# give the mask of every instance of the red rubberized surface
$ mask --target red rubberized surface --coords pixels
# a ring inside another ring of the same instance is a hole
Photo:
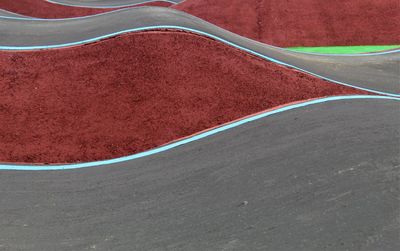
[[[19,52],[0,52],[0,161],[7,162],[52,163],[89,161],[114,158],[140,152],[224,123],[277,106],[301,100],[334,95],[357,94],[368,94],[363,91],[327,82],[258,58],[216,41],[196,35],[182,32],[159,31],[153,32],[133,33],[88,45],[61,49]]]
[[[97,14],[107,12],[121,8],[95,8],[77,7],[67,6],[56,4],[51,3],[44,0],[0,0],[0,9],[6,10],[12,12],[27,16],[41,18],[64,18],[77,17]],[[171,6],[171,3],[159,1],[160,2],[155,2],[142,4],[138,5],[134,5],[131,7],[150,6],[156,6],[167,7]],[[126,8],[128,7],[121,7]]]
[[[400,1],[396,0],[245,0],[188,0],[173,7],[199,17],[238,34],[269,44],[283,47],[298,46],[365,45],[387,45],[400,43]]]

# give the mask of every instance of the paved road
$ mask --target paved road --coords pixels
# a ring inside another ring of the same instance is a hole
[[[400,250],[399,191],[400,102],[384,100],[350,100],[325,103],[293,110],[268,117],[157,155],[115,165],[76,170],[40,172],[0,171],[0,250],[228,250]]]
[[[0,17],[11,17],[26,18],[31,18],[29,17],[28,17],[15,13],[0,9]]]
[[[400,51],[387,54],[379,54],[359,56],[318,55],[289,51],[257,42],[240,36],[220,28],[188,14],[168,8],[151,7],[120,10],[100,15],[75,19],[53,20],[17,20],[0,18],[0,48],[7,49],[29,49],[64,46],[70,43],[82,43],[86,40],[95,40],[100,37],[134,29],[151,29],[148,27],[173,27],[184,30],[192,29],[225,41],[273,60],[299,68],[303,71],[307,71],[324,78],[378,91],[400,94]]]
[[[85,7],[98,8],[120,7],[123,6],[131,6],[139,4],[154,2],[160,1],[161,2],[170,2],[175,4],[185,1],[183,0],[49,0],[49,2],[61,4],[71,6]]]

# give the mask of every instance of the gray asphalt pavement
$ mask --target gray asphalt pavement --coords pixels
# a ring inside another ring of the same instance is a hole
[[[17,20],[0,18],[0,28],[1,32],[0,43],[0,48],[19,49],[32,49],[38,46],[63,46],[67,44],[80,42],[128,30],[137,29],[154,29],[158,27],[172,26],[176,29],[186,29],[196,30],[213,37],[222,39],[227,42],[271,59],[279,61],[312,73],[331,80],[383,92],[400,94],[400,52],[394,52],[387,54],[356,56],[330,55],[316,55],[290,51],[260,43],[235,34],[190,15],[170,8],[152,7],[141,7],[121,10],[99,15],[75,19],[51,20]]]
[[[0,17],[16,17],[21,18],[19,17],[24,18],[32,18],[30,17],[25,16],[15,13],[11,12],[1,9],[0,10]]]
[[[64,171],[31,172],[23,171],[0,171],[0,250],[213,250],[378,250],[385,251],[400,250],[399,191],[400,102],[387,100],[349,100],[329,102],[280,113],[156,155],[110,166]]]
[[[161,2],[170,2],[175,4],[185,1],[183,0],[52,0],[48,2],[50,2],[62,4],[70,6],[84,7],[99,8],[119,7],[124,6],[129,6],[139,4],[154,2],[158,1]]]

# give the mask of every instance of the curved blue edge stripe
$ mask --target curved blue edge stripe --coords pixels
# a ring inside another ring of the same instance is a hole
[[[106,12],[99,13],[85,16],[72,17],[64,18],[41,18],[26,16],[19,16],[21,17],[15,16],[1,16],[0,14],[0,19],[5,19],[24,20],[28,21],[30,20],[48,22],[60,21],[67,20],[77,20],[95,17],[98,16],[106,15],[112,13],[123,11],[131,9],[146,8],[164,8],[166,7],[152,6],[142,6],[129,5],[127,8],[111,10]],[[15,13],[5,10],[6,11],[13,14],[17,14],[19,13]]]
[[[28,16],[19,16],[21,17],[15,16],[1,16],[0,14],[0,19],[7,19],[24,20],[28,21],[30,20],[39,21],[50,22],[68,20],[76,20],[94,17],[108,14],[121,11],[124,10],[136,8],[146,8],[146,6],[139,7],[131,6],[133,7],[122,9],[113,10],[106,12],[100,13],[86,16],[82,16],[65,18],[57,18],[53,19],[32,17]],[[7,11],[8,12],[13,14],[17,14],[19,13],[15,13]]]
[[[89,39],[80,41],[56,45],[27,46],[0,46],[0,50],[33,50],[48,49],[57,48],[80,45],[95,42],[107,38],[119,35],[124,33],[144,31],[150,30],[165,29],[172,29],[188,31],[193,33],[202,35],[216,40],[239,49],[259,57],[275,63],[296,69],[322,79],[324,79],[334,83],[377,94],[386,95],[396,97],[400,97],[400,94],[395,93],[383,92],[367,88],[357,86],[349,84],[329,78],[323,76],[298,67],[264,55],[246,48],[224,39],[208,33],[202,31],[184,27],[178,26],[170,26],[166,25],[164,26],[151,26],[125,30]]]
[[[174,4],[178,4],[176,2],[169,0],[144,0],[140,2],[136,3],[128,4],[117,5],[103,6],[96,6],[80,5],[68,4],[50,0],[44,0],[47,2],[58,5],[71,7],[86,8],[100,9],[111,8],[119,8],[132,6],[149,3],[156,2],[165,2]]]
[[[329,54],[310,52],[295,51],[290,49],[280,47],[272,45],[267,45],[273,48],[277,48],[286,51],[299,54],[317,55],[334,57],[346,56],[358,57],[367,56],[374,56],[390,54],[400,52],[400,48],[392,50],[386,51],[378,52],[347,54]],[[0,16],[0,19],[8,19],[25,20],[46,21],[46,22],[67,20],[82,19],[98,16],[105,15],[111,13],[118,12],[127,9],[119,9],[111,11],[87,16],[66,18],[50,19],[30,17],[18,17]],[[64,47],[71,43],[58,45],[48,46],[43,46],[43,48],[41,46],[23,47],[0,46],[0,51],[1,49],[8,50],[31,50],[28,48],[40,49],[46,49]],[[143,28],[139,28],[126,30],[115,33],[94,38],[95,41],[101,39],[106,36],[108,37],[118,35],[122,33],[141,31],[140,29],[146,30],[147,29],[156,29],[158,28],[145,27]],[[87,43],[88,40],[82,40],[84,41],[73,42],[77,44]],[[178,29],[183,29],[195,31],[195,29],[181,27]],[[145,7],[131,7],[134,8],[148,8],[144,6]],[[166,26],[151,26],[154,27],[168,27]],[[178,26],[167,26],[175,29],[171,27],[180,27]],[[162,7],[151,7],[154,8],[164,8]],[[219,39],[220,41],[224,41],[223,39]],[[204,35],[208,33],[203,32]],[[208,36],[214,36],[209,34]],[[196,31],[199,33],[201,31]]]
[[[296,51],[289,49],[276,46],[272,45],[267,45],[273,48],[276,48],[295,53],[302,54],[329,56],[335,57],[336,56],[369,56],[382,55],[400,52],[400,48],[392,50],[379,52],[362,53],[356,53],[330,54],[311,52]],[[95,14],[87,16],[76,17],[64,18],[51,19],[31,17],[23,16],[24,17],[6,16],[1,16],[0,14],[0,19],[9,19],[24,20],[47,21],[47,22],[56,21],[67,20],[82,19],[94,17],[104,15],[111,13],[122,11],[127,9],[131,9],[130,7],[125,9],[120,9],[114,10],[107,12]],[[48,48],[55,48],[67,46],[64,44],[60,45],[53,45],[56,47],[45,47]],[[121,31],[121,33],[130,32],[136,31],[134,29],[127,30]],[[149,8],[145,6],[139,7],[135,7],[132,5],[127,5],[128,7],[131,6],[133,8]],[[158,0],[151,0],[153,1],[144,2],[142,3],[147,3],[156,1]],[[77,43],[81,43],[81,42],[85,43],[86,40],[82,41],[78,41]],[[156,7],[154,6],[150,8],[165,8],[163,7]],[[180,27],[182,29],[186,29],[190,30],[190,28]],[[104,36],[112,36],[116,33],[114,33]],[[174,3],[174,2],[166,0],[164,1],[167,2]],[[102,39],[100,37],[93,39]],[[24,47],[15,47],[18,48],[26,48]],[[10,49],[5,48],[9,51]],[[13,14],[18,14],[17,12]],[[173,27],[178,27],[177,25]],[[0,49],[2,48],[0,45]],[[146,27],[143,28],[146,29]],[[52,1],[47,1],[50,2]],[[40,46],[35,46],[38,47]]]
[[[376,99],[400,101],[400,98],[384,96],[360,95],[350,95],[348,96],[335,96],[317,99],[289,105],[268,111],[227,124],[182,140],[174,142],[164,146],[139,153],[123,157],[107,160],[72,164],[54,165],[34,165],[0,164],[0,170],[11,170],[40,171],[63,170],[84,168],[108,165],[124,162],[153,155],[202,139],[216,134],[242,125],[254,121],[276,114],[283,112],[308,106],[328,102],[342,100],[372,99]]]

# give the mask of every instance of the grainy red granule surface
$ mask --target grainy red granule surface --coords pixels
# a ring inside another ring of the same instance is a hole
[[[216,41],[196,35],[182,32],[156,31],[152,32],[133,33],[88,45],[59,49],[19,52],[0,52],[0,162],[58,163],[70,163],[114,158],[140,152],[224,123],[280,105],[302,100],[327,96],[353,94],[368,94],[363,91],[327,82],[258,58]]]
[[[400,30],[398,26],[400,22],[400,0],[245,0],[188,0],[172,7],[199,17],[238,34],[269,44],[283,47],[298,46],[359,45],[381,45],[400,44]]]
[[[77,17],[97,14],[107,12],[122,8],[95,8],[77,7],[67,6],[51,3],[44,0],[0,0],[0,8],[8,11],[32,17],[43,18],[64,18]],[[147,6],[156,6],[167,7],[171,6],[171,3],[160,1],[154,2],[137,5],[132,6],[134,7]]]

